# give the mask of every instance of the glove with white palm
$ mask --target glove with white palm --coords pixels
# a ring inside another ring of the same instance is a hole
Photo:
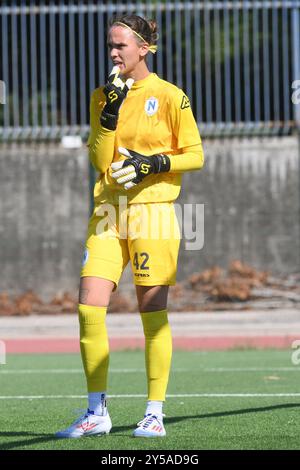
[[[138,184],[146,177],[151,174],[155,174],[163,172],[168,172],[170,169],[170,161],[169,157],[163,154],[157,154],[150,156],[145,156],[137,152],[125,148],[119,147],[119,153],[127,158],[125,160],[118,162],[111,163],[112,176],[119,184],[123,184],[125,189],[127,190]]]
[[[122,104],[134,82],[132,78],[127,79],[125,83],[119,77],[120,68],[118,66],[114,66],[109,76],[108,81],[103,90],[106,96],[106,103],[103,109],[102,113],[100,117],[100,121],[103,127],[110,130],[115,130],[117,126],[118,117],[120,108]]]

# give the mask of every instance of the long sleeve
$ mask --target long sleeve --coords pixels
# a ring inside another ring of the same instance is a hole
[[[89,148],[89,157],[91,162],[95,169],[101,173],[105,173],[113,161],[116,131],[112,131],[105,128],[100,124],[100,115],[105,104],[105,98],[101,89],[97,88],[92,94],[90,104],[90,133],[87,145]]]
[[[181,89],[177,89],[170,103],[170,115],[173,133],[176,139],[176,147],[181,151],[174,155],[170,155],[170,161],[171,163],[170,172],[181,172],[197,170],[201,169],[204,164],[204,157],[201,138],[199,132],[195,119],[193,115],[188,97],[183,92]]]
[[[203,150],[201,142],[200,144],[190,146],[182,149],[184,151],[180,154],[170,156],[170,164],[171,162],[170,171],[173,172],[179,172],[192,171],[198,170],[202,168],[204,164],[204,155]]]

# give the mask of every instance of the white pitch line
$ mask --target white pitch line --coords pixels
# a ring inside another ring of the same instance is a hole
[[[293,366],[295,367],[256,367],[234,368],[205,368],[201,369],[181,368],[176,368],[171,370],[171,373],[184,372],[196,372],[200,373],[207,372],[211,373],[226,372],[266,372],[271,371],[276,372],[300,372],[300,367]],[[8,370],[0,370],[0,374],[10,374],[14,375],[23,374],[74,374],[83,373],[83,369],[42,369]],[[129,368],[125,369],[110,369],[108,373],[144,373],[146,369],[142,368]]]
[[[83,373],[83,369],[42,369],[44,370],[38,369],[29,369],[27,370],[0,370],[0,375],[5,374],[54,374],[58,374],[62,373],[63,374]]]
[[[26,370],[6,370],[0,371],[0,375],[3,374],[73,374],[84,373],[84,369],[30,369]],[[112,369],[108,372],[113,373],[134,373],[145,372],[145,369]]]
[[[293,367],[255,367],[235,368],[204,368],[203,371],[206,372],[247,372],[272,371],[287,371],[300,372],[300,368],[295,366]]]
[[[213,398],[236,397],[247,397],[245,398],[254,397],[300,397],[300,393],[204,393],[200,394],[168,394],[166,398]],[[4,400],[11,399],[26,399],[30,400],[39,399],[85,399],[87,395],[42,395],[32,396],[21,395],[19,396],[0,396],[0,399]],[[120,394],[116,395],[108,395],[108,398],[144,398],[148,396],[145,394]]]
[[[23,370],[0,370],[0,374],[38,374],[71,374],[84,373],[84,369],[28,369]],[[110,369],[108,373],[145,373],[145,368],[136,369],[133,368],[129,369]],[[177,369],[172,369],[172,372],[192,372],[194,369]]]

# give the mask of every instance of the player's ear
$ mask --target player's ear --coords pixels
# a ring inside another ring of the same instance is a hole
[[[149,48],[148,44],[144,43],[140,46],[140,56],[142,56],[144,58],[147,54],[149,52]]]

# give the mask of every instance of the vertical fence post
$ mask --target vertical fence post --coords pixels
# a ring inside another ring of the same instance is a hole
[[[300,33],[299,20],[300,12],[299,7],[294,7],[291,12],[292,16],[292,66],[292,75],[293,81],[300,80]],[[299,167],[298,175],[300,179],[300,103],[293,103],[293,118],[295,123],[297,135],[298,145],[298,169]],[[299,212],[298,228],[300,231],[300,210]]]
[[[7,103],[8,99],[8,95],[10,92],[10,88],[9,83],[10,79],[9,68],[9,59],[8,61],[9,53],[8,44],[6,39],[8,36],[8,14],[2,12],[1,19],[2,32],[1,39],[1,54],[0,59],[2,63],[2,75],[0,78],[4,82],[5,92],[7,97],[4,102]],[[3,107],[3,124],[4,128],[9,128],[10,124],[10,120],[11,118],[8,105]]]
[[[296,80],[300,80],[300,11],[299,7],[294,7],[291,12],[292,16],[292,64],[293,64],[292,68],[292,72],[293,82]],[[293,104],[293,116],[296,126],[298,130],[299,140],[300,145],[300,104]]]

